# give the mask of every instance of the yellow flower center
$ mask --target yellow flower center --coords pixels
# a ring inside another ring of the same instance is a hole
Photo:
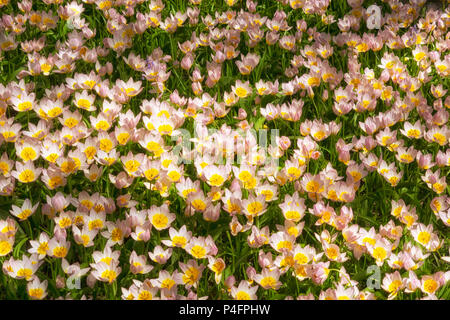
[[[158,127],[158,130],[161,135],[171,135],[173,130],[173,129],[172,125],[168,124],[163,124]]]
[[[120,228],[114,228],[111,233],[111,240],[115,242],[120,241],[122,238],[122,232]]]
[[[375,245],[376,241],[375,239],[369,237],[365,237],[362,241],[364,243],[368,243],[372,245]]]
[[[388,290],[390,293],[398,291],[399,288],[402,284],[403,283],[399,280],[395,280],[391,282],[388,288]]]
[[[320,83],[320,78],[316,77],[310,77],[307,82],[308,82],[308,85],[312,87],[314,86],[318,86]]]
[[[0,241],[0,256],[4,256],[11,252],[12,250],[12,246],[8,241],[2,240],[4,241]]]
[[[350,174],[353,178],[355,182],[360,180],[362,178],[362,174],[358,171],[353,171],[351,172],[350,173]]]
[[[127,160],[125,163],[125,168],[128,172],[132,173],[136,172],[139,168],[140,166],[140,162],[136,160],[132,159],[133,160]]]
[[[78,125],[79,121],[76,119],[72,117],[68,117],[70,118],[65,119],[64,124],[66,127],[71,128],[76,127],[74,126]]]
[[[338,252],[334,247],[330,247],[328,248],[327,248],[326,252],[328,257],[332,260],[336,260],[338,256]]]
[[[110,124],[105,120],[100,120],[102,121],[98,121],[96,125],[96,129],[99,130],[106,131],[110,128]]]
[[[31,269],[27,268],[23,268],[19,270],[18,269],[17,275],[18,277],[22,277],[26,279],[27,280],[31,278],[32,274],[33,274]]]
[[[24,220],[28,218],[32,213],[33,212],[29,209],[26,209],[22,211],[18,216],[19,219]]]
[[[82,235],[81,236],[81,240],[84,247],[85,245],[85,248],[88,244],[90,240],[90,237],[88,235],[84,234]]]
[[[97,150],[94,146],[90,146],[86,148],[85,148],[84,152],[86,156],[87,159],[93,159],[96,154]]]
[[[248,204],[247,209],[248,213],[252,216],[255,216],[262,211],[263,207],[263,206],[259,201],[255,201]]]
[[[191,248],[191,252],[190,252],[192,256],[198,259],[201,259],[205,257],[206,255],[206,249],[203,247],[199,245],[196,245]]]
[[[91,89],[96,85],[96,81],[94,80],[88,80],[84,81],[84,84],[90,88]]]
[[[424,282],[423,284],[424,290],[427,294],[428,293],[432,294],[433,293],[437,290],[438,286],[438,282],[433,279],[429,279],[425,281]]]
[[[277,245],[277,250],[285,249],[292,250],[292,243],[290,241],[284,240],[285,241],[280,241]]]
[[[396,176],[391,176],[389,179],[389,181],[391,185],[392,186],[396,186],[398,182],[398,177]]]
[[[178,171],[174,170],[173,170],[168,173],[168,176],[172,182],[176,182],[177,181],[181,178],[181,175]]]
[[[175,284],[176,284],[174,280],[170,278],[168,278],[164,280],[161,283],[161,288],[166,288],[170,290]]]
[[[149,168],[151,169],[145,170],[144,175],[146,178],[147,179],[151,181],[152,180],[156,178],[159,174],[159,173],[158,169],[154,168]]]
[[[84,109],[89,109],[91,105],[91,102],[87,99],[82,98],[77,101],[77,103],[78,107]]]
[[[276,279],[270,276],[266,277],[261,280],[261,286],[264,288],[274,288],[276,285]]]
[[[44,294],[44,290],[41,288],[32,288],[28,290],[28,293],[30,297],[38,299],[41,299]]]
[[[32,103],[29,101],[26,101],[19,103],[17,107],[20,112],[21,110],[21,112],[30,110],[32,107]]]
[[[381,261],[382,261],[386,258],[387,254],[386,250],[382,247],[378,247],[373,250],[373,256],[376,260]]]
[[[71,160],[66,160],[68,161],[64,161],[61,165],[61,169],[64,173],[68,174],[74,172],[76,168],[76,164],[75,162]]]
[[[254,188],[255,188],[255,187],[257,183],[257,179],[252,177],[253,178],[251,178],[245,182],[243,184],[244,188],[250,190]]]
[[[113,144],[111,140],[106,138],[104,139],[102,139],[98,142],[100,142],[99,147],[102,151],[107,152],[107,153],[110,152],[113,146]]]
[[[430,233],[426,231],[422,231],[418,234],[417,241],[424,245],[428,244],[429,240],[430,242],[431,237]]]
[[[417,61],[421,61],[425,56],[426,55],[425,52],[419,52],[414,55],[414,59]]]
[[[443,192],[445,188],[446,187],[442,184],[438,182],[437,182],[432,185],[432,186],[435,191],[439,194]]]
[[[308,182],[305,189],[309,192],[314,193],[320,192],[320,184],[316,181],[313,180]]]
[[[306,264],[307,264],[309,260],[307,256],[304,254],[300,252],[298,253],[294,256],[294,259],[297,263],[301,265]]]
[[[53,250],[53,256],[57,257],[58,258],[63,258],[67,255],[68,249],[66,247],[62,247],[62,246],[60,247],[55,247]]]
[[[141,290],[143,291],[140,291],[137,299],[140,300],[152,300],[152,296],[153,297],[150,291],[146,290]],[[112,282],[111,280],[110,282]]]
[[[14,142],[16,138],[16,133],[12,131],[5,131],[3,132],[2,133],[2,134],[5,140],[9,142]]]
[[[89,221],[88,225],[89,229],[89,230],[98,229],[102,229],[103,227],[103,221],[99,219],[96,219]]]
[[[433,135],[433,141],[434,141],[441,145],[441,146],[445,144],[446,142],[446,137],[442,134],[438,132]]]
[[[182,277],[182,279],[185,284],[194,285],[197,281],[199,277],[200,273],[195,267],[190,267],[190,268],[186,270],[186,271]]]
[[[418,138],[420,135],[420,130],[414,129],[409,129],[407,132],[408,137],[413,138]]]
[[[237,87],[239,88],[236,88],[235,92],[237,96],[241,98],[245,98],[248,94],[248,93],[247,89],[241,87]]]
[[[320,130],[316,132],[315,131],[314,136],[315,138],[320,141],[321,140],[323,140],[326,135],[324,131]]]
[[[127,132],[123,132],[117,135],[117,141],[118,141],[120,145],[125,145],[129,139],[130,138],[130,134]]]
[[[19,181],[23,183],[27,183],[31,182],[35,180],[35,173],[30,169],[26,169],[20,173],[18,177]]]
[[[274,194],[273,191],[269,190],[262,190],[260,194],[264,195],[266,201],[270,201],[273,197]]]
[[[112,6],[112,2],[109,0],[105,0],[107,1],[101,1],[98,5],[101,10],[105,10],[110,8]]]
[[[9,164],[5,162],[0,162],[0,172],[4,173],[2,174],[4,175],[8,174],[10,169]]]
[[[289,175],[294,178],[296,179],[300,177],[301,173],[301,170],[299,168],[295,167],[289,167],[287,171],[288,175]]]
[[[41,255],[46,255],[46,254],[49,249],[48,242],[41,242],[37,250],[37,253]]]
[[[225,179],[220,175],[218,174],[214,174],[210,177],[209,181],[211,186],[218,186],[218,187],[222,185]]]
[[[187,243],[187,239],[185,237],[181,236],[174,236],[172,240],[173,245],[175,246],[184,248],[185,247]]]
[[[62,113],[62,109],[59,107],[55,107],[51,109],[47,112],[47,114],[50,118],[54,118],[58,116]]]
[[[110,283],[111,283],[116,279],[117,275],[117,273],[113,270],[106,270],[102,272],[101,277],[101,278],[105,279]]]
[[[164,214],[160,213],[153,215],[152,219],[152,223],[155,228],[159,230],[162,229],[166,228],[169,220],[168,221],[168,217]]]
[[[236,295],[236,300],[251,300],[251,299],[250,295],[246,292],[241,290],[242,291],[239,291]]]
[[[202,211],[206,209],[206,204],[203,200],[199,199],[196,199],[191,202],[191,203],[194,208],[199,211]]]
[[[43,71],[45,73],[49,73],[52,68],[52,66],[51,65],[47,63],[43,63],[41,66],[41,71]]]
[[[403,154],[399,156],[401,157],[400,158],[402,162],[409,163],[413,161],[414,160],[412,156],[409,154]]]

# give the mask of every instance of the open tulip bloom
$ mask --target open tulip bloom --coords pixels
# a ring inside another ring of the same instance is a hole
[[[0,5],[0,157],[0,263],[0,299],[122,299],[130,300],[187,299],[250,300],[295,299],[301,300],[442,299],[449,298],[450,156],[449,34],[450,12],[444,1],[407,0],[399,1],[329,0],[162,1],[48,0],[38,2],[1,0]]]

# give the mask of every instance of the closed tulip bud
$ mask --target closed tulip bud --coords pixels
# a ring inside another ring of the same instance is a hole
[[[202,86],[200,82],[192,82],[192,85],[191,86],[193,91],[195,95],[199,95],[203,93],[203,91]]]
[[[440,53],[436,51],[430,51],[428,55],[430,59],[433,63],[440,59]]]
[[[390,76],[389,71],[388,69],[384,69],[381,73],[380,77],[379,79],[384,82],[387,82],[389,80]]]
[[[254,277],[257,273],[255,268],[251,266],[249,266],[246,270],[247,277],[248,277],[250,281],[253,281]]]
[[[107,198],[104,205],[105,206],[105,210],[107,214],[111,214],[112,213],[116,210],[116,206],[113,199],[111,198]]]
[[[137,20],[133,25],[133,31],[138,34],[142,34],[146,31],[147,27],[146,21],[144,20]]]
[[[247,0],[246,2],[247,10],[248,8],[249,12],[254,13],[256,10],[256,5],[258,5],[254,2],[250,0]]]
[[[134,7],[132,6],[128,6],[126,7],[125,16],[126,16],[130,17],[134,15],[135,11],[134,12]]]
[[[231,275],[226,278],[225,283],[224,283],[227,288],[230,289],[232,288],[230,287],[233,287],[236,282],[236,281],[235,277]]]
[[[234,179],[231,184],[230,189],[230,191],[234,192],[239,191],[241,190],[240,183],[238,179]]]
[[[433,107],[436,111],[437,110],[443,109],[443,104],[442,99],[436,99],[433,103]]]
[[[305,32],[307,29],[307,25],[306,21],[302,20],[298,20],[296,23],[297,27],[297,29],[303,32]]]
[[[61,289],[63,289],[65,286],[65,281],[64,277],[58,275],[55,282],[56,282],[55,285],[56,283],[56,288]]]
[[[97,53],[100,57],[104,57],[108,55],[109,53],[109,49],[107,48],[101,47],[97,47]]]
[[[101,86],[100,88],[97,87],[96,91],[99,96],[103,98],[105,98],[109,95],[107,94],[111,91],[105,86]],[[102,66],[99,71],[99,75],[104,75],[106,71],[105,66]]]
[[[43,204],[41,210],[42,214],[49,216],[49,218],[53,218],[53,215],[54,217],[56,211],[55,211],[51,205],[47,204]]]
[[[184,70],[188,70],[192,67],[194,60],[194,55],[191,53],[189,53],[185,55],[181,61],[180,67],[181,66]]]
[[[83,27],[82,29],[82,33],[84,37],[84,38],[89,39],[93,38],[95,36],[96,32],[87,27]]]
[[[83,55],[83,60],[89,63],[93,63],[99,60],[98,59],[97,53],[95,49],[91,50],[87,50],[84,56]]]
[[[55,211],[60,212],[62,212],[68,205],[69,204],[62,193],[58,192],[52,199],[51,197],[51,205]]]
[[[290,147],[291,143],[290,139],[287,137],[285,136],[283,136],[277,139],[278,140],[277,142],[280,148],[284,151],[285,151]]]
[[[242,120],[246,119],[247,118],[247,114],[245,110],[241,108],[239,108],[238,113],[237,119]]]
[[[320,154],[320,151],[313,151],[311,154],[311,158],[315,160],[317,160],[320,156],[321,152]]]
[[[272,31],[266,34],[266,43],[269,45],[274,45],[278,40],[280,36],[276,31]]]
[[[32,7],[32,2],[27,0],[22,0],[18,5],[19,9],[23,12],[29,13],[31,11]]]
[[[94,287],[96,282],[97,282],[97,279],[91,274],[93,273],[89,274],[87,278],[86,277],[86,282],[89,288],[93,288]]]
[[[198,22],[198,17],[200,13],[200,9],[197,7],[193,7],[195,8],[188,7],[190,8],[187,8],[186,12],[189,18],[189,24],[192,25],[196,25]]]
[[[197,68],[193,71],[192,76],[192,81],[196,82],[200,82],[203,81],[203,77],[204,78],[201,73],[201,71]]]
[[[219,204],[215,206],[210,206],[203,212],[203,216],[204,220],[211,222],[215,222],[219,219],[220,215],[220,204]]]
[[[106,72],[109,74],[107,75],[111,75],[113,71],[113,66],[111,62],[107,62],[105,66],[106,68]]]
[[[54,235],[54,236],[57,241],[65,241],[67,236],[67,233],[65,228],[60,228],[59,226],[55,226]]]

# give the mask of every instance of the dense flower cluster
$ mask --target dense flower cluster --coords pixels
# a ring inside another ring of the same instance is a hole
[[[191,1],[133,0],[11,1],[0,1],[0,208],[0,258],[4,291],[1,298],[176,299],[427,299],[448,298],[450,202],[448,178],[450,171],[449,83],[450,75],[450,7],[427,4],[427,0],[381,1],[380,29],[368,29],[366,22],[372,16],[363,0]],[[369,286],[368,266],[381,269],[377,287]],[[26,286],[26,295],[20,296],[20,286]]]

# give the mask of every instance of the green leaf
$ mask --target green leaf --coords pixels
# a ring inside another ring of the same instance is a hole
[[[260,117],[255,123],[255,127],[254,125],[255,130],[260,130],[262,127],[266,119],[264,117]]]
[[[20,258],[19,254],[22,247],[27,241],[28,239],[28,237],[26,237],[21,240],[20,241],[15,247],[13,253],[13,257],[16,259]]]

